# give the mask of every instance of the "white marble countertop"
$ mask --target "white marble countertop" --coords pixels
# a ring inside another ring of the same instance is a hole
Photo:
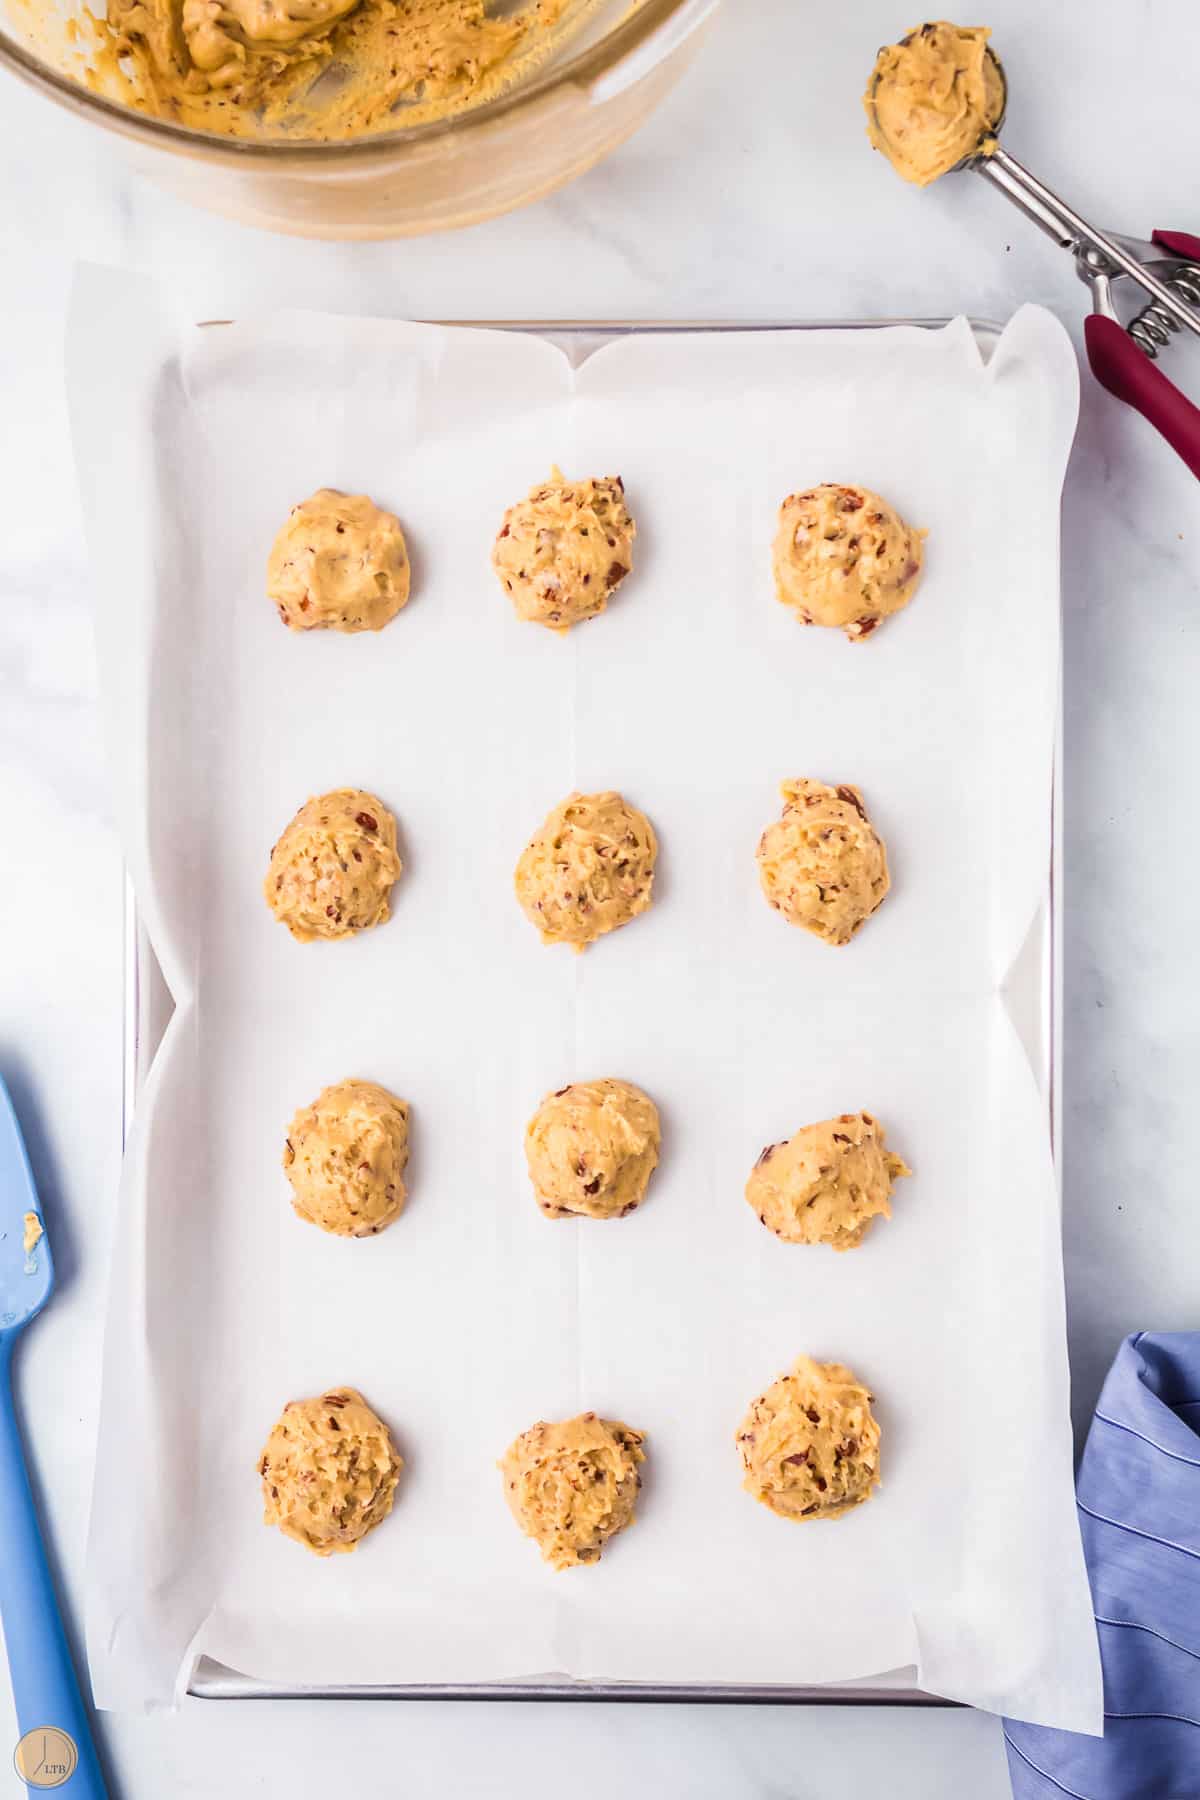
[[[528,211],[449,238],[347,247],[270,238],[174,206],[129,176],[109,147],[10,81],[0,97],[0,173],[8,276],[0,294],[5,550],[0,562],[0,785],[7,827],[0,848],[0,1061],[25,1123],[60,1268],[59,1297],[25,1344],[18,1372],[39,1488],[68,1594],[78,1594],[85,1542],[105,1281],[120,1144],[122,880],[97,734],[86,569],[73,486],[61,376],[62,312],[73,260],[81,256],[153,270],[204,317],[279,303],[426,317],[822,318],[967,312],[1000,320],[1029,297],[1056,309],[1077,334],[1086,298],[1067,261],[983,184],[964,177],[922,196],[902,188],[862,139],[857,98],[876,46],[912,21],[885,0],[829,8],[808,0],[729,0],[690,77],[637,139],[571,188]],[[1065,509],[1066,870],[1065,1231],[1077,1419],[1084,1420],[1121,1334],[1196,1324],[1196,1226],[1188,1124],[1200,1075],[1192,985],[1199,960],[1192,914],[1200,857],[1184,784],[1200,745],[1200,567],[1195,483],[1143,424],[1087,382]],[[1008,1793],[997,1723],[969,1712],[750,1708],[191,1703],[174,1716],[103,1721],[115,1793],[198,1797],[374,1791],[421,1796],[557,1795],[566,1776],[580,1800],[612,1791],[705,1797],[861,1794],[988,1800]],[[1101,223],[1140,234],[1157,225],[1200,231],[1193,76],[1200,61],[1200,14],[1190,0],[1146,0],[1121,9],[1080,0],[993,0],[988,10],[1011,76],[1008,145]],[[1176,350],[1171,370],[1200,397],[1200,354]],[[14,1734],[6,1685],[0,1679],[0,1763]]]

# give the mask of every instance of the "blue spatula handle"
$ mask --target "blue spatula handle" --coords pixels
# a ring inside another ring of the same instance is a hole
[[[20,1735],[51,1725],[67,1733],[77,1746],[78,1762],[74,1772],[54,1791],[70,1800],[105,1800],[106,1792],[64,1631],[40,1533],[14,1410],[11,1383],[12,1339],[0,1339],[0,1607]]]

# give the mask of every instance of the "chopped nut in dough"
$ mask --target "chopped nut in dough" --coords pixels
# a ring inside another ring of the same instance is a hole
[[[841,628],[852,641],[863,641],[875,631],[882,619],[908,606],[921,579],[924,531],[910,528],[888,503],[869,489],[846,485],[824,484],[788,496],[781,505],[773,552],[777,596],[804,624]]]
[[[912,1174],[902,1158],[886,1148],[884,1128],[871,1115],[861,1111],[801,1127],[790,1140],[764,1147],[747,1182],[745,1198],[763,1225],[781,1239],[792,1243],[829,1245],[839,1252],[858,1248],[876,1216],[891,1217],[890,1194],[894,1179]]]
[[[546,1096],[527,1127],[525,1145],[528,1168],[538,1205],[546,1216],[555,1219],[576,1215],[599,1219],[624,1217],[639,1206],[658,1160],[661,1127],[655,1103],[639,1088],[622,1080],[608,1078],[591,1082],[577,1082]]]
[[[781,1376],[751,1404],[735,1436],[745,1475],[743,1484],[747,1492],[780,1516],[793,1520],[836,1518],[868,1500],[879,1481],[879,1427],[870,1410],[873,1397],[843,1364],[818,1362],[800,1355],[789,1372]]]
[[[619,476],[568,482],[556,466],[547,481],[531,489],[527,497],[507,510],[493,548],[492,564],[519,617],[560,633],[603,612],[612,593],[631,571],[636,530]]]
[[[258,1462],[264,1501],[264,1521],[319,1556],[351,1551],[390,1511],[403,1460],[394,1448],[389,1430],[354,1387],[338,1387],[310,1399],[289,1402],[272,1431]]]
[[[276,538],[268,559],[267,590],[284,623],[294,630],[331,629],[345,633],[380,630],[405,606],[410,594],[410,567],[404,535],[398,519],[366,497],[323,487],[294,507]]]
[[[310,798],[290,822],[272,850],[264,891],[270,909],[298,941],[341,938],[387,921],[391,890],[401,871],[395,818],[376,796],[361,790],[345,789]]]
[[[408,1105],[377,1084],[351,1079],[326,1087],[311,1104],[299,1110],[291,1122],[283,1155],[283,1167],[291,1185],[294,1209],[298,1216],[332,1234],[349,1238],[376,1235],[400,1215],[407,1197],[403,1177],[408,1158]]]
[[[761,885],[766,899],[784,918],[835,945],[846,945],[886,896],[890,886],[885,846],[870,822],[859,789],[849,784],[831,786],[805,777],[780,784],[785,805],[780,819],[766,827],[756,853]]]
[[[644,1435],[619,1421],[603,1420],[593,1411],[563,1422],[534,1424],[513,1442],[500,1464],[507,1503],[520,1529],[538,1545],[543,1559],[557,1569],[597,1562],[609,1540],[633,1521],[641,1477],[637,1467],[645,1460]]]
[[[566,943],[579,952],[601,935],[625,925],[650,906],[658,842],[647,818],[615,791],[591,794],[573,793],[548,815],[520,857],[515,874],[515,891],[523,911],[540,932],[544,944]]]

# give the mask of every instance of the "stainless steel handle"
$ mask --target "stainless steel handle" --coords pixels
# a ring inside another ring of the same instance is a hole
[[[994,185],[1062,248],[1075,248],[1078,234],[1077,227],[1083,223],[1061,202],[1004,149],[997,147],[991,154],[978,157],[970,166]]]
[[[1061,247],[1073,250],[1081,266],[1080,271],[1087,279],[1097,274],[1123,273],[1149,294],[1183,327],[1200,336],[1200,316],[1175,292],[1118,241],[1095,228],[1006,151],[999,146],[991,155],[979,158],[971,165],[1010,199]]]

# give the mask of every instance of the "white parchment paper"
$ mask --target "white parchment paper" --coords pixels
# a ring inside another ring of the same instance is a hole
[[[95,576],[99,650],[127,859],[177,1009],[139,1105],[122,1191],[90,1563],[89,1634],[96,1694],[107,1707],[168,1701],[199,1652],[274,1682],[473,1681],[551,1673],[643,1681],[808,1684],[915,1665],[929,1690],[1049,1724],[1099,1728],[1100,1676],[1074,1513],[1057,1206],[1044,1103],[1005,1003],[1005,983],[1046,898],[1058,643],[1058,505],[1077,399],[1070,345],[1047,313],[1022,310],[985,367],[970,330],[631,336],[575,367],[538,337],[292,314],[202,330],[172,318],[142,279],[85,270],[70,324],[70,397]],[[874,1502],[836,1525],[788,1525],[742,1493],[732,1434],[748,1401],[801,1351],[849,1362],[878,1394],[886,1480]],[[918,601],[866,646],[800,627],[772,598],[768,551],[778,501],[822,478],[874,485],[931,533]],[[342,1381],[357,1384],[392,1425],[408,1462],[393,1517],[354,1556],[319,1562],[262,1525],[255,1456],[284,1401]],[[621,472],[639,525],[636,571],[604,618],[562,640],[516,621],[487,564],[500,513],[555,461],[571,472]],[[579,958],[541,946],[512,899],[511,868],[530,831],[568,790],[612,785],[649,813],[663,845],[653,909]],[[519,1429],[590,1406],[646,1430],[651,1458],[638,1521],[594,1570],[552,1573],[508,1518],[494,1462]],[[291,503],[321,484],[366,491],[401,514],[414,553],[414,600],[382,636],[288,635],[262,592],[266,552]],[[259,891],[271,842],[306,795],[345,784],[375,790],[398,815],[405,869],[387,928],[338,945],[297,946],[269,915]],[[858,782],[892,855],[893,895],[844,953],[787,927],[760,899],[752,851],[786,775]],[[380,1239],[343,1243],[296,1221],[278,1162],[289,1116],[324,1084],[351,1074],[379,1080],[411,1100],[414,1141],[408,1211]],[[533,1205],[521,1155],[524,1122],[547,1088],[610,1073],[644,1085],[664,1116],[664,1156],[645,1207],[621,1224],[547,1223]],[[807,1121],[861,1106],[877,1112],[916,1173],[861,1252],[785,1247],[762,1231],[741,1195],[758,1148]]]

